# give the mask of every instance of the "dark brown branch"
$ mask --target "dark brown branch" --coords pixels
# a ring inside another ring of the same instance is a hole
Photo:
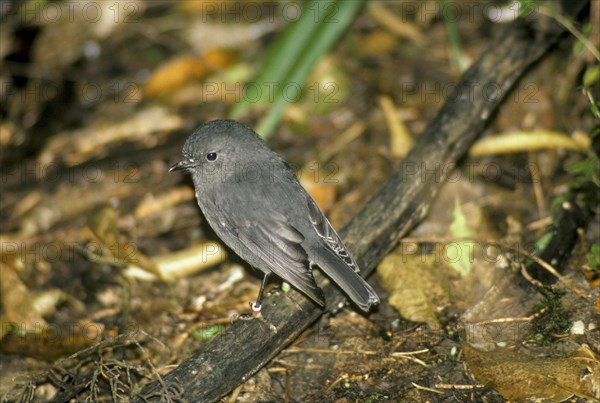
[[[455,92],[444,105],[401,165],[380,191],[359,214],[341,232],[341,236],[361,267],[363,274],[368,275],[377,263],[398,243],[402,236],[424,217],[449,168],[459,160],[490,121],[497,108],[523,73],[545,53],[565,30],[556,23],[544,16],[529,20],[519,20],[509,25],[463,76]],[[265,296],[263,314],[269,323],[258,320],[238,321],[225,332],[209,342],[161,380],[153,382],[134,400],[214,401],[230,392],[265,365],[323,313],[306,298],[294,291],[288,293]],[[331,310],[343,298],[332,284],[326,283],[322,287]],[[576,2],[578,11],[586,4],[587,0],[578,0],[569,2],[571,10]],[[167,389],[172,394],[166,397]]]

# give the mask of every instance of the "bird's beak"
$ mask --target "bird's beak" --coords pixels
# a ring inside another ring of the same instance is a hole
[[[184,161],[181,161],[172,166],[169,170],[169,172],[173,172],[175,171],[182,170],[186,169],[190,167],[190,163],[188,161],[182,160]]]

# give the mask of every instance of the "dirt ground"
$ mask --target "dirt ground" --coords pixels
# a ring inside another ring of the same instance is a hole
[[[261,277],[219,242],[199,210],[190,178],[167,170],[180,159],[182,146],[192,129],[202,122],[228,117],[233,107],[246,101],[251,107],[239,120],[258,128],[270,105],[252,101],[245,85],[260,73],[270,50],[303,12],[324,12],[323,3],[267,2],[145,0],[53,2],[33,1],[0,3],[2,65],[0,69],[1,269],[0,395],[3,401],[127,401],[230,325],[236,314],[247,312],[259,289]],[[599,60],[570,32],[514,87],[470,154],[451,170],[427,217],[380,264],[369,279],[383,303],[367,316],[347,307],[334,315],[325,314],[266,366],[221,401],[235,402],[391,402],[600,401],[600,223],[598,217],[598,103]],[[382,186],[451,93],[466,68],[473,63],[505,25],[497,16],[500,1],[409,1],[372,1],[360,8],[330,50],[317,63],[305,82],[293,84],[294,93],[267,143],[289,162],[336,229],[342,228]],[[566,254],[538,265],[541,276],[536,277],[530,253],[543,250],[554,234],[572,246]],[[585,23],[600,10],[600,2],[593,0],[573,27],[598,48],[598,28]],[[574,202],[585,217],[565,232],[559,211],[567,209]],[[282,65],[288,55],[274,54]],[[277,279],[268,288],[281,288]]]

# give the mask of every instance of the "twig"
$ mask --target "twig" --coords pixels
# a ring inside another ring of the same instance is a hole
[[[410,383],[416,388],[420,390],[423,390],[438,394],[443,394],[443,392],[437,390],[432,388],[422,386],[417,384],[413,382]]]
[[[600,52],[588,38],[580,31],[574,26],[570,19],[566,17],[552,9],[545,6],[542,6],[536,9],[540,14],[548,16],[554,19],[559,23],[565,27],[570,33],[583,43],[587,50],[600,62]]]
[[[483,388],[487,386],[482,384],[470,385],[450,384],[435,384],[435,388],[446,389],[447,389],[468,390],[478,388]]]

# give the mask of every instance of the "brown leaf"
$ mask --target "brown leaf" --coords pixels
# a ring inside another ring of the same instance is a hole
[[[538,357],[517,351],[513,348],[504,348],[486,352],[477,350],[467,344],[464,347],[465,357],[475,376],[481,381],[493,387],[507,400],[522,401],[528,401],[539,400],[557,402],[563,401],[574,395],[588,399],[600,399],[600,361],[585,345],[566,357]]]
[[[445,285],[447,281],[442,272],[448,272],[448,270],[440,270],[440,265],[436,264],[434,257],[425,255],[420,256],[412,255],[406,255],[398,253],[387,256],[380,264],[377,269],[378,274],[384,287],[390,293],[388,303],[398,310],[403,317],[414,322],[426,322],[432,330],[440,328],[436,313],[436,307],[447,305],[449,299],[448,291]]]
[[[0,261],[0,293],[2,305],[4,313],[1,317],[0,340],[11,330],[13,324],[23,328],[20,330],[38,328],[47,324],[40,314],[34,309],[33,298],[28,289],[19,277],[13,268]]]
[[[110,207],[103,207],[92,214],[88,220],[88,226],[95,236],[110,253],[116,264],[121,263],[133,264],[145,270],[162,278],[162,275],[155,262],[141,252],[129,242],[124,241],[120,235],[117,226],[117,215],[115,210]]]
[[[167,95],[183,87],[191,81],[199,80],[230,65],[235,60],[235,54],[229,51],[215,50],[205,52],[201,57],[181,57],[170,61],[156,69],[144,88],[144,95],[148,97],[158,97]]]
[[[322,210],[322,211],[327,212],[332,206],[334,202],[336,194],[336,186],[332,184],[328,184],[319,179],[325,174],[306,168],[308,169],[303,169],[298,178],[301,184],[312,197]]]

